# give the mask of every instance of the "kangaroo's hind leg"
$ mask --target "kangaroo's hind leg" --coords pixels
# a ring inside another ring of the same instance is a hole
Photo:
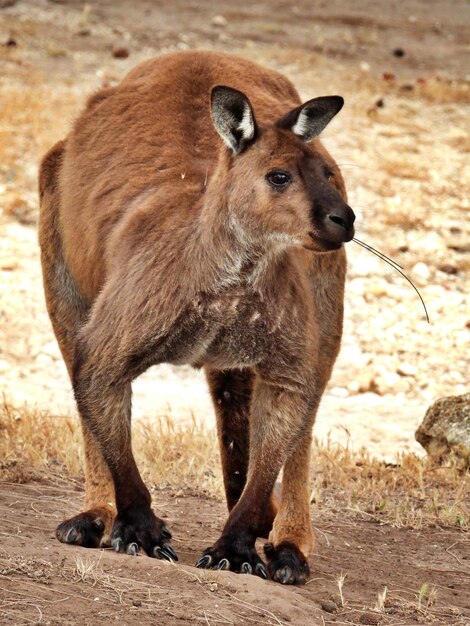
[[[39,183],[41,207],[39,225],[39,236],[44,286],[47,308],[58,343],[70,376],[72,372],[76,334],[87,318],[89,307],[78,291],[64,261],[59,226],[59,199],[57,189],[57,176],[60,168],[65,142],[58,142],[45,157],[41,165]],[[114,486],[109,470],[93,437],[81,419],[85,454],[85,511],[61,523],[56,530],[57,537],[60,541],[90,547],[95,547],[106,542],[110,534],[116,512]]]
[[[245,487],[249,460],[249,418],[254,380],[255,375],[251,369],[225,370],[213,370],[206,367],[206,376],[213,401],[217,420],[217,426],[226,499],[229,512],[236,505]],[[272,497],[264,518],[257,531],[259,537],[267,537],[271,531],[276,512],[276,507]]]

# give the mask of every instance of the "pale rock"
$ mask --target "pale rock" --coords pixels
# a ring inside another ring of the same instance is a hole
[[[441,457],[447,454],[452,450],[457,454],[469,460],[470,456],[470,392],[463,395],[439,398],[427,411],[423,421],[415,433],[416,440],[425,448],[430,456]]]
[[[396,373],[391,371],[383,370],[375,376],[371,382],[370,389],[380,395],[391,394],[398,394],[396,393],[407,391],[409,387],[408,382]]]
[[[418,262],[413,266],[412,271],[413,275],[420,278],[424,280],[428,280],[430,278],[431,274],[430,268],[424,263],[422,262]]]
[[[348,391],[352,394],[356,394],[360,392],[360,384],[358,380],[352,380],[352,381],[348,383],[347,387]]]
[[[348,363],[352,366],[357,368],[361,368],[368,364],[371,360],[372,356],[370,353],[365,353],[361,350],[359,346],[355,345],[346,345],[346,344],[341,347],[341,349],[339,357],[341,362]]]
[[[211,20],[212,25],[219,27],[226,27],[228,23],[227,19],[224,16],[220,15],[215,15]]]
[[[54,360],[50,355],[43,353],[41,353],[36,356],[35,361],[39,366],[50,366],[54,361]]]
[[[381,280],[371,280],[366,292],[365,295],[367,301],[371,301],[375,298],[371,298],[371,296],[379,297],[387,295],[387,285],[385,281]]]
[[[411,377],[416,377],[418,373],[418,369],[414,366],[412,364],[406,363],[402,363],[397,367],[396,371],[400,376]]]
[[[349,393],[347,389],[343,387],[334,387],[330,389],[330,395],[340,398],[344,398],[349,396]]]

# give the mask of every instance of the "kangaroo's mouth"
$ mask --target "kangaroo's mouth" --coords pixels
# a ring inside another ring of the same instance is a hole
[[[337,242],[328,240],[310,231],[308,234],[310,240],[303,246],[307,249],[318,252],[325,252],[337,250],[341,248],[344,242]]]

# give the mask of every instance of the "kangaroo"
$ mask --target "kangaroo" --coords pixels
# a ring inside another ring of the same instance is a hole
[[[344,181],[338,167],[317,137],[344,104],[340,96],[317,97],[302,104],[292,83],[281,74],[224,52],[175,52],[140,64],[117,85],[93,95],[65,140],[59,142],[45,155],[40,168],[40,247],[47,309],[72,383],[82,426],[85,450],[85,511],[59,524],[55,534],[61,542],[91,547],[110,543],[117,552],[177,560],[168,528],[152,511],[150,495],[138,471],[131,448],[131,382],[148,368],[158,363],[187,364],[204,369],[215,408],[225,491],[229,515],[220,537],[197,561],[196,567],[226,569],[290,584],[306,582],[314,542],[309,511],[309,462],[313,421],[341,343],[346,258],[343,244],[354,237],[354,213],[347,203]],[[264,562],[254,548],[257,537],[268,537]],[[283,476],[279,499],[272,492],[282,468]]]

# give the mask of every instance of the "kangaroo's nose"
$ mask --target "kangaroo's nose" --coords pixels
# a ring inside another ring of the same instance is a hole
[[[355,220],[355,215],[351,208],[346,204],[336,207],[327,215],[326,226],[329,234],[332,240],[338,242],[346,242],[351,240],[354,235],[354,229],[353,225]]]

